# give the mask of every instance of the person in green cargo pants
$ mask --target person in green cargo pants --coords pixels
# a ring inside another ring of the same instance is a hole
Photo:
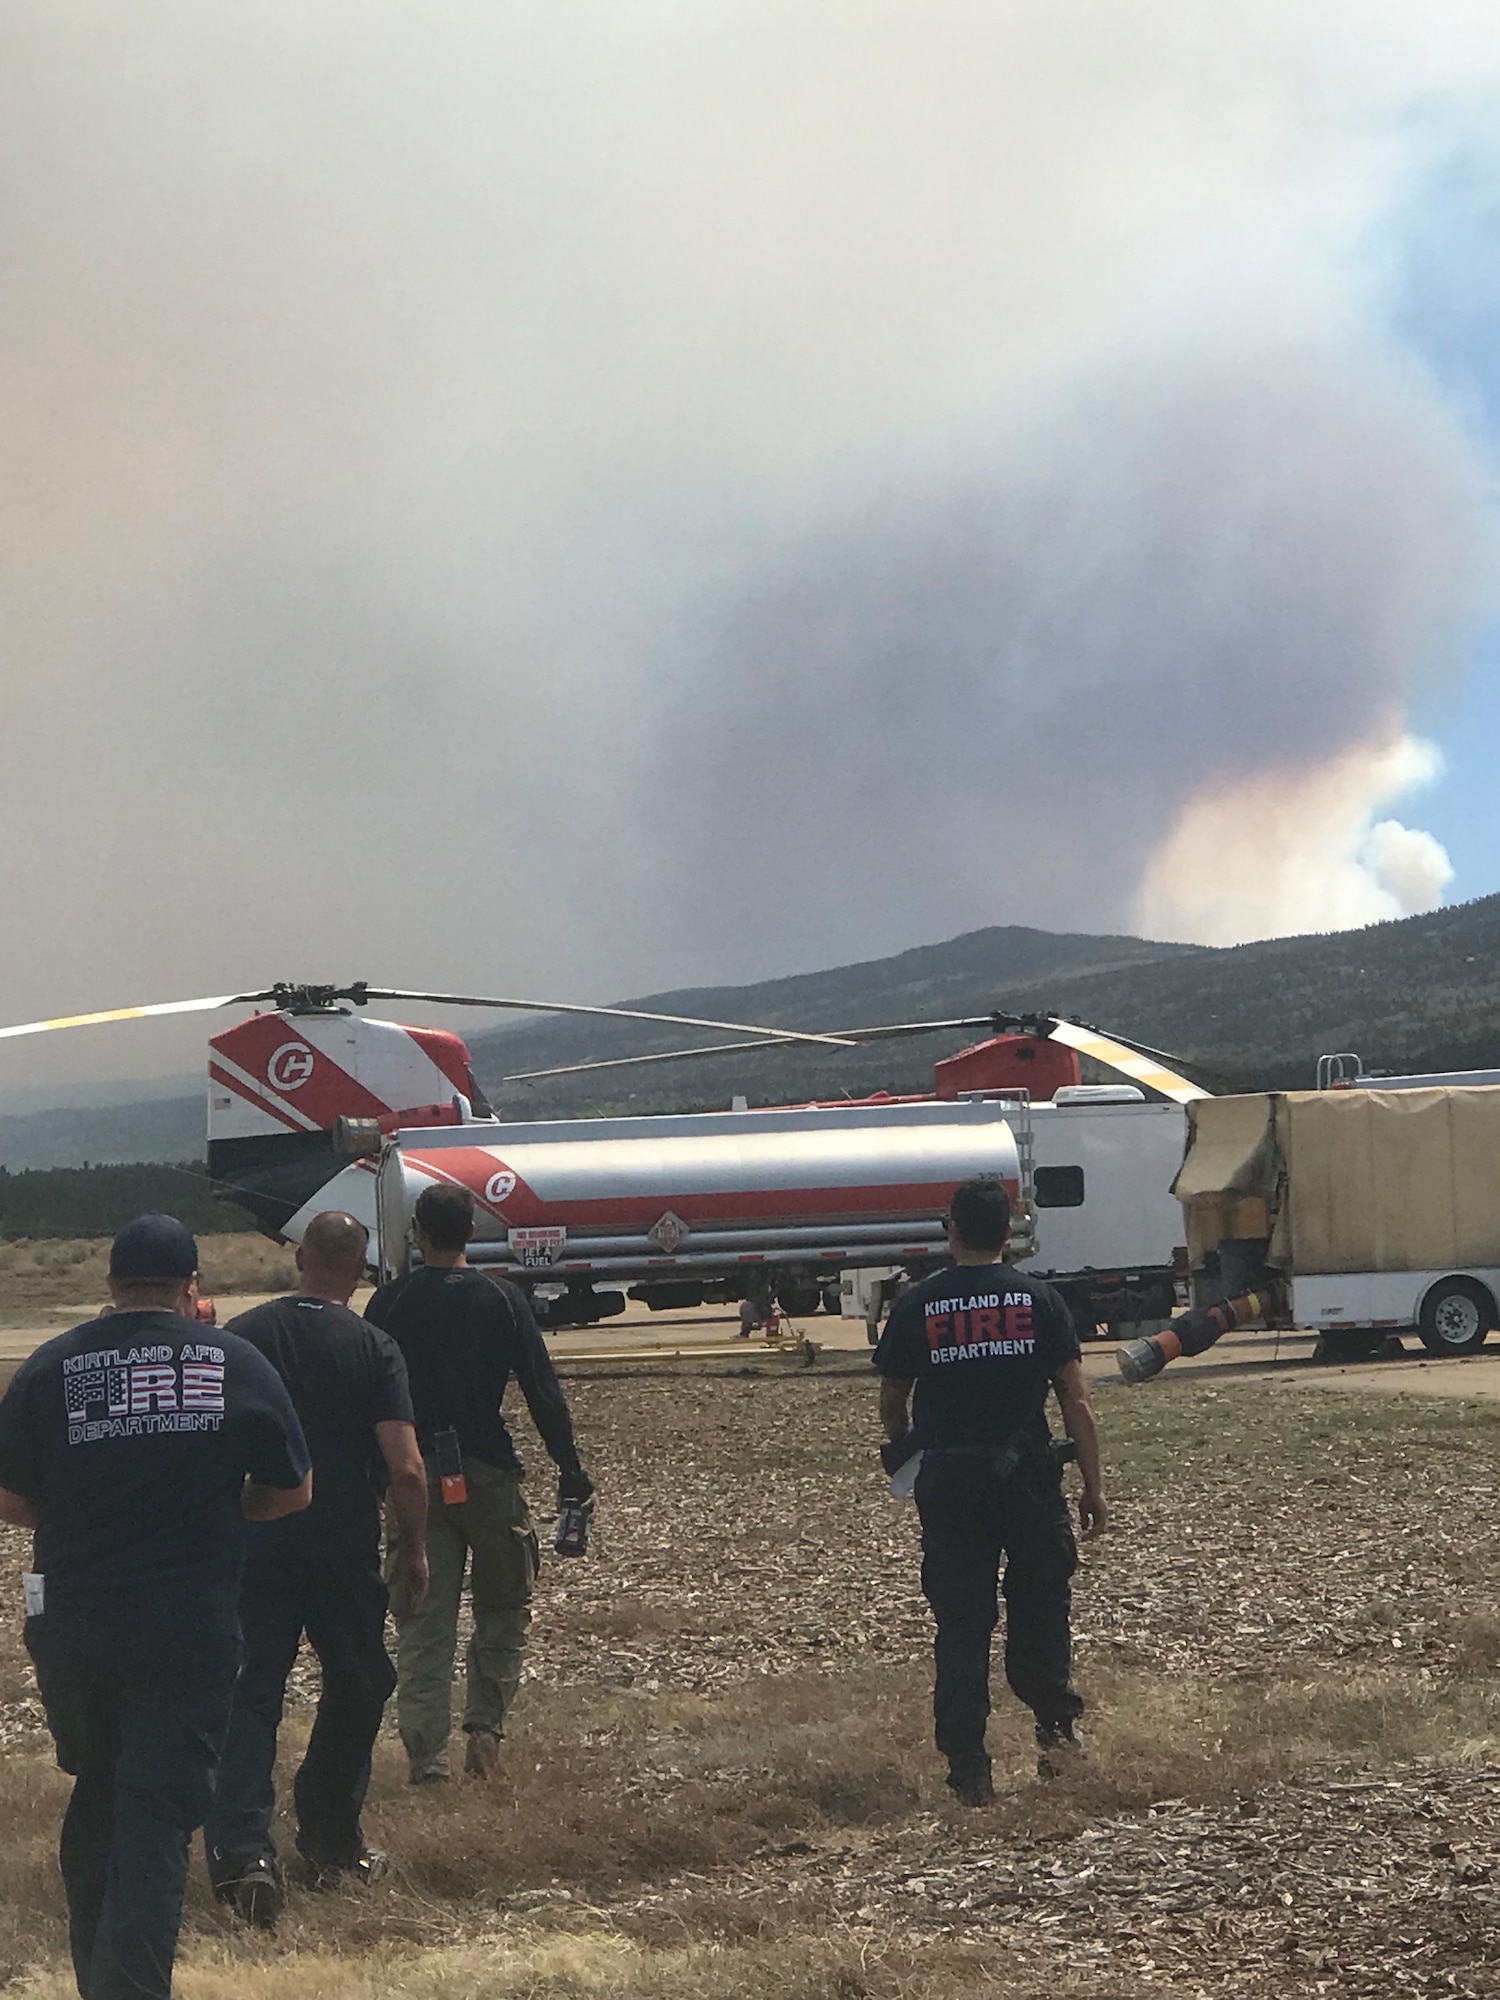
[[[466,1660],[464,1774],[486,1780],[496,1772],[505,1718],[520,1679],[539,1554],[522,1487],[523,1471],[500,1409],[505,1389],[514,1375],[548,1452],[559,1469],[559,1500],[592,1501],[593,1484],[579,1462],[569,1411],[529,1303],[517,1287],[467,1265],[466,1248],[473,1228],[473,1197],[465,1187],[445,1182],[426,1188],[416,1204],[413,1231],[422,1266],[376,1291],[365,1314],[395,1340],[407,1364],[417,1431],[430,1483],[427,1540],[430,1580],[426,1600],[414,1606],[402,1588],[400,1538],[393,1532],[386,1571],[397,1628],[397,1716],[413,1784],[437,1782],[447,1778],[454,1662],[463,1585],[467,1570],[475,1625]]]
[[[446,1778],[458,1620],[466,1568],[469,1572],[474,1628],[466,1653],[465,1762],[469,1775],[490,1775],[506,1715],[519,1685],[539,1548],[530,1522],[519,1469],[501,1470],[465,1455],[466,1501],[444,1506],[437,1481],[430,1487],[428,1553],[430,1580],[427,1598],[414,1608],[403,1586],[399,1534],[393,1533],[387,1561],[387,1579],[397,1626],[398,1722],[415,1784]]]

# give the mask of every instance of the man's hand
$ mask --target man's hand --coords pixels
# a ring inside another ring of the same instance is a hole
[[[1077,1503],[1081,1530],[1085,1539],[1093,1539],[1107,1527],[1109,1518],[1109,1508],[1102,1492],[1097,1488],[1086,1488],[1080,1495]]]
[[[880,1454],[883,1470],[893,1478],[916,1453],[917,1447],[914,1432],[908,1431],[898,1438],[890,1439],[881,1449]]]
[[[559,1507],[571,1501],[586,1505],[592,1505],[596,1489],[593,1481],[580,1465],[572,1469],[560,1473],[558,1484]]]
[[[409,1607],[416,1610],[427,1597],[430,1581],[429,1561],[425,1547],[402,1547],[398,1558],[401,1579]]]

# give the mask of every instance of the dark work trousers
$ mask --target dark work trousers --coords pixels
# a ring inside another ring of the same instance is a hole
[[[275,1806],[274,1764],[287,1683],[304,1633],[321,1666],[321,1696],[306,1753],[293,1783],[300,1850],[323,1867],[352,1867],[365,1847],[360,1815],[369,1781],[371,1753],[396,1675],[384,1645],[386,1590],[378,1567],[378,1549],[324,1542],[305,1535],[288,1536],[252,1553],[244,1574],[240,1611],[246,1655],[204,1838],[210,1875],[217,1889],[239,1878],[252,1863],[276,1854],[271,1829]]]
[[[233,1638],[189,1634],[143,1641],[92,1634],[70,1640],[41,1618],[28,1621],[27,1640],[60,1767],[76,1779],[62,1828],[60,1859],[68,1906],[71,1954],[82,2000],[168,2000],[188,1871],[191,1837],[208,1810],[239,1664],[239,1645]]]
[[[1045,1460],[1001,1478],[989,1453],[927,1453],[914,1486],[922,1530],[922,1587],[936,1621],[934,1711],[936,1746],[956,1766],[982,1761],[989,1706],[990,1640],[998,1619],[997,1583],[1003,1561],[1006,1620],[1005,1665],[1009,1686],[1045,1729],[1070,1721],[1083,1712],[1084,1703],[1071,1684],[1070,1581],[1078,1556],[1058,1469]]]

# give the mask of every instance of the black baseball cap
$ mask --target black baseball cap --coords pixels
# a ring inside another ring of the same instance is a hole
[[[111,1247],[109,1275],[120,1280],[186,1280],[199,1269],[198,1247],[193,1236],[179,1220],[161,1212],[149,1212],[134,1219],[117,1233]]]

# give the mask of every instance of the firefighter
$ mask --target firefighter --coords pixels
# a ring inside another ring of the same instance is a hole
[[[398,1719],[414,1785],[446,1779],[458,1617],[465,1570],[469,1569],[474,1628],[466,1659],[465,1774],[487,1780],[496,1769],[505,1716],[519,1682],[539,1554],[522,1489],[522,1469],[501,1411],[502,1396],[512,1375],[519,1382],[535,1426],[559,1471],[559,1501],[592,1502],[594,1487],[578,1460],[570,1414],[531,1308],[519,1288],[469,1267],[466,1252],[473,1227],[473,1196],[462,1186],[444,1183],[427,1187],[416,1203],[413,1236],[423,1264],[375,1293],[365,1315],[390,1333],[406,1359],[419,1439],[428,1470],[430,1591],[420,1605],[403,1586],[401,1525],[397,1523],[386,1565],[398,1635]]]
[[[414,1603],[425,1593],[427,1481],[417,1444],[405,1365],[391,1338],[347,1308],[365,1273],[368,1236],[365,1226],[346,1212],[326,1211],[313,1216],[296,1251],[299,1291],[239,1315],[228,1328],[262,1352],[286,1384],[313,1458],[315,1492],[307,1513],[252,1531],[240,1606],[246,1656],[204,1839],[215,1893],[248,1922],[270,1928],[283,1906],[283,1882],[271,1833],[277,1736],[289,1676],[304,1632],[320,1664],[321,1688],[317,1716],[295,1781],[296,1847],[316,1883],[377,1881],[387,1858],[367,1845],[360,1820],[375,1740],[396,1676],[383,1641],[388,1592],[382,1575],[380,1493],[388,1484],[391,1508],[400,1528],[403,1586]]]
[[[20,1368],[0,1403],[0,1519],[35,1528],[34,1572],[25,1577],[26,1635],[59,1765],[76,1779],[62,1829],[61,1852],[74,1972],[85,2000],[168,2000],[193,1832],[206,1815],[239,1665],[238,1598],[246,1521],[269,1522],[307,1507],[312,1493],[308,1459],[295,1411],[278,1374],[249,1343],[196,1322],[198,1250],[190,1233],[171,1216],[148,1213],[122,1229],[111,1247],[109,1289],[116,1310],[45,1343]]]
[[[994,1797],[984,1735],[989,1712],[990,1638],[999,1618],[997,1586],[1003,1561],[1006,1611],[1005,1666],[1010,1689],[1034,1712],[1040,1774],[1054,1776],[1083,1754],[1076,1723],[1085,1705],[1071,1683],[1070,1584],[1078,1554],[1060,1478],[1063,1448],[1052,1442],[1044,1409],[1053,1389],[1084,1480],[1078,1515],[1086,1535],[1106,1524],[1096,1423],[1072,1320],[1057,1292],[1002,1262],[1010,1221],[1009,1200],[1000,1181],[983,1177],[956,1188],[946,1222],[953,1264],[906,1290],[893,1308],[872,1360],[882,1376],[880,1414],[888,1439],[882,1458],[893,1475],[917,1462],[914,1490],[922,1531],[922,1586],[935,1620],[934,1737],[949,1766],[947,1784],[964,1804],[983,1806]]]

